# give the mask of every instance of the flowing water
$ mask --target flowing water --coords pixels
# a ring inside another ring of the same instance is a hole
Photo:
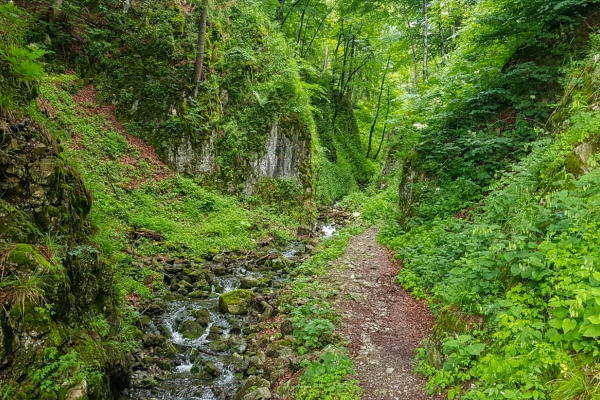
[[[246,341],[241,329],[251,322],[252,317],[228,315],[221,313],[219,309],[219,295],[239,288],[242,278],[250,276],[260,279],[264,274],[259,271],[248,271],[244,264],[232,266],[226,276],[215,277],[212,286],[212,292],[208,298],[196,299],[181,297],[168,303],[164,313],[152,319],[145,327],[145,334],[164,334],[176,349],[175,366],[170,372],[151,371],[152,367],[135,373],[140,379],[150,376],[156,381],[152,388],[131,388],[125,391],[122,398],[144,400],[156,399],[185,400],[229,400],[242,383],[243,376],[235,371],[236,363],[234,353],[243,354],[246,350]],[[180,329],[184,321],[195,320],[195,312],[204,308],[210,311],[210,319],[203,335],[195,339],[186,339]],[[270,255],[293,261],[300,261],[307,250],[304,244],[295,242],[283,249],[270,249]],[[218,370],[218,376],[208,381],[193,370],[194,362],[200,358],[207,363],[214,363]],[[335,224],[323,224],[315,228],[324,239],[336,233]],[[272,290],[276,290],[288,280],[287,275],[283,271],[272,276]],[[230,344],[230,349],[223,351],[217,351],[209,349],[210,339],[219,340]]]

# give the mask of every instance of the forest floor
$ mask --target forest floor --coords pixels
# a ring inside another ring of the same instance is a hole
[[[434,324],[435,319],[424,301],[418,301],[393,281],[402,266],[401,262],[394,262],[390,251],[376,241],[378,229],[373,227],[362,234],[352,238],[344,255],[335,261],[327,277],[333,287],[337,287],[340,292],[337,308],[342,314],[343,320],[337,332],[350,341],[348,348],[363,391],[362,399],[407,400],[433,399],[425,390],[426,378],[415,373],[415,351],[422,339],[429,335]]]

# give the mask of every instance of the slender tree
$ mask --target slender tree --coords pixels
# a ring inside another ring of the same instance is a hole
[[[442,65],[446,65],[447,58],[446,54],[445,43],[444,31],[442,22],[439,24],[440,40],[440,44],[442,61]]]
[[[373,135],[379,115],[380,111],[381,102],[382,96],[384,89],[385,82],[390,65],[391,55],[388,55],[387,63],[382,79],[380,88],[378,101],[376,113],[373,123],[370,130],[369,136],[368,147],[366,155],[367,159],[371,153],[372,147],[372,141]]]
[[[384,125],[381,138],[378,149],[375,155],[374,154],[374,159],[375,161],[378,157],[382,148],[383,142],[384,144],[385,135],[387,130],[389,113],[390,109],[390,103],[391,99],[390,94],[390,88],[388,85],[387,94],[387,107]]]
[[[281,24],[283,23],[286,0],[280,0],[279,2],[279,6],[277,10],[276,16],[276,20]]]
[[[427,84],[429,75],[428,67],[429,45],[428,38],[429,30],[428,11],[428,7],[427,0],[423,1],[424,25],[424,42],[423,65],[423,80],[425,84]]]
[[[203,6],[199,22],[198,50],[198,52],[195,63],[195,68],[192,82],[194,86],[194,91],[193,96],[196,100],[198,93],[198,88],[200,80],[203,79],[203,69],[205,48],[206,36],[207,24],[208,4],[208,0],[203,0]]]

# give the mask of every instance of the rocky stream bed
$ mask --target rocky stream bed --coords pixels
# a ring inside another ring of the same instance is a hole
[[[163,266],[165,282],[170,292],[154,301],[142,313],[143,335],[143,350],[134,354],[134,370],[130,387],[121,394],[123,399],[149,400],[153,399],[192,400],[259,400],[272,398],[269,388],[288,371],[294,355],[291,348],[293,327],[291,320],[285,320],[281,330],[281,339],[263,351],[253,344],[260,329],[256,324],[278,315],[278,292],[290,279],[290,272],[309,257],[318,241],[335,234],[336,224],[329,222],[321,222],[312,229],[300,227],[298,234],[300,240],[283,247],[267,245],[246,254],[220,253],[198,264],[193,261],[169,260]]]

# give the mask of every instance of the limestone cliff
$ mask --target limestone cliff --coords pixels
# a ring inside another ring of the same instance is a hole
[[[311,136],[304,124],[299,118],[289,118],[284,120],[275,120],[263,145],[263,151],[250,158],[242,160],[239,167],[243,169],[243,182],[228,182],[228,184],[239,183],[243,184],[245,196],[253,194],[255,185],[262,180],[268,178],[272,179],[297,178],[310,193],[312,182],[309,176],[310,172]],[[218,175],[220,167],[217,163],[217,156],[219,152],[219,140],[218,135],[214,134],[201,140],[194,140],[187,135],[174,140],[162,153],[163,158],[168,165],[178,172],[201,177],[208,177]]]

